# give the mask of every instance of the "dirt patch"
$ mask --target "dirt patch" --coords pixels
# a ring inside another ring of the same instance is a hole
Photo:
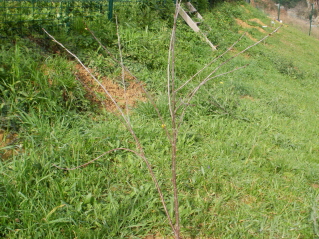
[[[253,204],[257,202],[257,198],[253,196],[249,195],[245,195],[245,196],[241,198],[241,202],[243,202],[245,204]]]
[[[244,34],[244,32],[246,36],[253,41],[255,42],[259,41],[257,39],[253,37],[248,33],[243,31],[239,31],[240,34]]]
[[[261,26],[265,26],[267,25],[263,23],[260,19],[254,18],[249,20],[249,21],[255,22],[261,25]],[[263,30],[262,28],[261,30]]]
[[[235,19],[238,25],[239,25],[244,28],[252,28],[252,26],[251,26],[245,22],[240,19]]]
[[[255,101],[256,100],[252,97],[248,95],[244,95],[239,98],[243,99],[246,99],[251,101]]]
[[[15,133],[8,133],[2,130],[0,130],[0,158],[3,160],[9,159],[10,158],[17,153],[13,144],[17,141],[18,137],[19,136]]]
[[[252,28],[256,29],[262,33],[266,33],[266,31],[260,27],[254,26],[252,26],[245,22],[240,19],[235,19],[238,25],[239,25],[244,28]],[[263,26],[265,26],[265,24],[263,24],[260,20],[255,18],[255,19],[248,20],[254,22],[255,22]]]
[[[319,188],[319,184],[314,184],[316,183],[312,184],[311,183],[311,187],[315,189],[318,189]]]
[[[135,106],[137,102],[145,102],[146,99],[143,88],[144,87],[142,83],[136,82],[135,78],[125,72],[125,88],[121,82],[121,76],[119,76],[118,83],[114,80],[103,77],[96,73],[95,74],[93,69],[89,69],[93,74],[99,81],[103,86],[112,96],[120,107],[124,109],[127,103],[129,109]],[[82,66],[78,64],[75,68],[77,69],[75,73],[76,77],[81,83],[84,87],[87,93],[86,97],[92,102],[97,104],[101,107],[105,109],[110,112],[115,112],[117,109],[115,105],[106,95],[103,89],[90,75]]]

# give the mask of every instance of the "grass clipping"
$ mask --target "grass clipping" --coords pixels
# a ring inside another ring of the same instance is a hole
[[[131,109],[139,102],[145,102],[146,98],[143,89],[143,84],[135,81],[134,77],[127,73],[125,75],[125,81],[128,86],[124,89],[120,84],[118,84],[113,80],[103,76],[103,77],[95,73],[96,77],[105,88],[112,95],[119,106],[124,109],[126,105]],[[83,67],[79,63],[75,67],[76,70],[75,75],[77,79],[84,87],[86,94],[87,99],[96,104],[107,111],[116,113],[117,109],[113,102],[104,97],[104,90],[100,86]],[[94,70],[88,69],[92,72]]]

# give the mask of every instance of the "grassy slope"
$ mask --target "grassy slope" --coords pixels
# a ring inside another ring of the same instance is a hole
[[[180,133],[179,146],[179,178],[183,234],[188,237],[229,238],[313,238],[318,232],[318,162],[319,150],[318,133],[319,97],[317,93],[319,72],[315,65],[318,60],[318,41],[288,26],[283,26],[279,32],[224,67],[223,71],[249,63],[248,67],[209,83],[194,100]],[[0,164],[1,177],[0,182],[0,234],[7,238],[105,238],[142,237],[150,232],[165,235],[170,233],[157,195],[144,164],[134,156],[121,152],[117,152],[83,169],[66,172],[53,168],[52,163],[70,167],[83,163],[114,147],[131,147],[130,135],[119,125],[113,114],[100,115],[91,113],[79,113],[73,104],[81,104],[82,109],[90,111],[80,93],[68,104],[64,105],[59,101],[52,103],[59,96],[46,94],[43,110],[40,106],[28,109],[28,114],[21,114],[19,110],[12,110],[12,114],[20,114],[21,126],[19,134],[23,145],[23,151]],[[271,21],[253,8],[225,3],[215,8],[213,12],[205,14],[205,22],[202,28],[210,32],[207,36],[219,45],[219,52],[214,52],[181,22],[179,24],[177,50],[177,74],[179,79],[186,79],[213,57],[220,53],[241,35],[237,32],[247,30],[251,36],[258,39],[266,34],[252,28],[242,29],[233,18],[238,18],[254,26],[261,26],[248,20],[257,17],[266,24]],[[165,80],[166,54],[170,30],[167,24],[158,19],[148,27],[137,27],[128,18],[120,22],[126,63],[157,97],[157,103],[166,120]],[[172,206],[170,191],[169,148],[166,144],[165,136],[151,106],[147,103],[141,103],[132,116],[131,120],[153,164],[165,193],[170,210]],[[60,86],[57,82],[57,93],[65,89],[73,92],[80,92],[79,87],[71,83],[72,75],[65,73],[69,67],[63,57],[47,58],[47,64],[64,69],[52,75],[53,79],[69,79],[68,85]],[[15,51],[14,56],[25,64],[16,64],[12,73],[16,78],[22,72],[36,72],[37,66],[25,67],[30,60],[26,54],[18,55]],[[93,51],[92,55],[101,57],[86,59],[91,66],[100,67],[104,58]],[[233,52],[238,52],[254,42],[247,37],[238,44]],[[46,75],[35,76],[30,74],[34,82],[46,79]],[[47,107],[47,112],[62,112],[48,116],[44,113]],[[100,68],[110,74],[117,73],[107,69]],[[216,108],[216,101],[225,109]]]

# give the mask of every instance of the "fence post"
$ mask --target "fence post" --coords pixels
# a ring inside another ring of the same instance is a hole
[[[312,5],[310,16],[309,18],[310,22],[309,35],[310,36],[312,24],[312,19],[314,7],[314,5],[312,2],[311,7]]]
[[[108,18],[110,21],[113,17],[113,0],[109,0],[109,5],[108,12],[109,10],[108,14]]]
[[[278,7],[278,19],[276,20],[280,21],[280,11],[281,5],[281,1],[279,0]]]

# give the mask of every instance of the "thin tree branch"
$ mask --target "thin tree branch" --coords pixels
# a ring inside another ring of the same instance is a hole
[[[134,79],[135,81],[139,83],[142,88],[143,92],[147,95],[146,96],[150,101],[152,105],[156,111],[159,119],[160,119],[162,125],[165,125],[165,122],[158,108],[155,103],[154,99],[153,98],[143,86],[142,82],[140,82],[137,78],[124,64],[122,65],[121,66],[121,62],[117,60],[115,56],[107,49],[95,35],[93,31],[91,31],[89,27],[86,24],[86,30],[88,30],[93,37],[98,43],[112,59],[113,61],[122,67],[124,67],[125,71],[131,75]],[[168,131],[167,127],[163,127],[163,128],[170,143],[171,143],[171,138],[172,138],[171,134]]]
[[[176,108],[176,102],[175,79],[175,44],[176,40],[177,20],[181,3],[181,0],[176,3],[174,19],[174,22],[172,30],[169,49],[168,56],[167,79],[167,89],[169,109],[171,118],[172,135],[171,148],[171,156],[172,164],[171,168],[172,174],[172,181],[174,197],[174,206],[175,224],[174,233],[175,239],[180,239],[180,229],[179,206],[178,194],[177,177],[177,146],[178,128],[176,122],[176,118],[177,116],[175,108]]]
[[[125,102],[126,116],[128,121],[130,122],[129,113],[128,105],[127,92],[125,81],[125,69],[123,61],[122,52],[121,41],[119,32],[119,28],[117,16],[115,16],[116,24],[117,33],[118,41],[118,47],[120,58],[121,73],[122,82],[124,93]]]
[[[244,37],[246,33],[245,33],[241,35],[239,39],[235,42],[234,42],[232,46],[230,47],[220,55],[215,58],[210,62],[207,64],[202,68],[195,74],[189,79],[185,82],[177,89],[176,88],[176,92],[177,92],[183,88],[184,87],[197,76],[203,71],[215,62],[222,57],[227,53],[232,50],[235,45]]]
[[[174,21],[171,35],[169,48],[168,57],[167,76],[167,85],[168,103],[171,117],[173,117],[174,112],[172,108],[173,102],[172,97],[174,93],[175,90],[173,89],[175,81],[175,42],[176,38],[177,20],[179,12],[181,0],[176,3],[176,5],[174,17]]]
[[[149,173],[150,174],[153,181],[158,192],[166,215],[168,220],[171,227],[174,232],[176,231],[171,218],[168,211],[163,194],[155,175],[152,169],[152,167],[149,161],[145,155],[143,148],[130,123],[125,116],[125,115],[113,97],[107,90],[96,78],[90,71],[75,54],[68,50],[63,44],[59,42],[43,28],[42,27],[43,30],[50,38],[64,49],[78,61],[81,65],[90,75],[101,87],[105,93],[111,100],[114,104],[122,117],[124,121],[124,124],[133,137],[137,147],[139,151],[138,154],[143,160],[147,166]]]
[[[191,104],[189,104],[192,99],[199,89],[208,81],[215,78],[223,75],[228,74],[236,70],[246,67],[247,65],[235,69],[218,75],[213,77],[211,77],[214,73],[227,63],[229,62],[241,54],[245,52],[251,48],[257,45],[279,30],[282,26],[283,25],[281,25],[272,32],[253,44],[247,47],[243,50],[223,62],[214,69],[211,73],[207,75],[205,79],[200,82],[197,87],[194,88],[185,98],[180,101],[182,102],[186,102],[186,104],[184,103],[180,103],[179,107],[176,108],[177,111],[182,105],[184,105],[180,119],[180,122],[182,122],[186,110],[189,106]]]

